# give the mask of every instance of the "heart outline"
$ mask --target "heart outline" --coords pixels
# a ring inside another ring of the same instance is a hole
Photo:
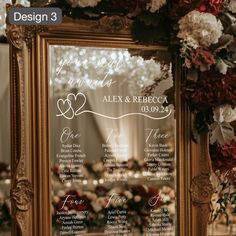
[[[72,93],[68,94],[67,97],[67,98],[70,102],[72,100],[68,97],[72,96],[76,102],[77,100],[77,98],[82,96],[83,100],[82,104],[81,104],[75,112],[75,116],[79,115],[79,111],[83,108],[86,103],[87,99],[85,95],[86,94],[84,94],[80,92],[76,94],[76,95]]]
[[[58,98],[57,105],[58,110],[62,113],[56,115],[59,116],[63,116],[68,119],[73,119],[74,117],[74,110],[73,110],[71,101],[66,98],[65,100],[61,98],[59,100]],[[67,110],[63,112],[60,105],[60,103],[61,101],[64,106],[67,101],[68,106],[69,106]],[[72,110],[72,117],[68,117],[66,114],[71,110]]]

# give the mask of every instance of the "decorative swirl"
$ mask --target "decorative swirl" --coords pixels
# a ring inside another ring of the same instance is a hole
[[[212,194],[215,192],[211,183],[209,174],[204,174],[206,173],[195,176],[194,178],[193,178],[190,191],[191,193],[192,200],[194,203],[198,203],[202,204],[211,202]]]
[[[15,205],[19,211],[28,211],[30,207],[33,195],[33,189],[31,184],[26,178],[22,178],[18,180],[16,184],[16,187],[11,190],[11,196],[15,204]]]

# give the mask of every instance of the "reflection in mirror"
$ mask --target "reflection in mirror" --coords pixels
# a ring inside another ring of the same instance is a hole
[[[159,52],[162,58],[166,58],[168,62],[158,62],[156,50],[112,48],[82,47],[73,46],[49,46],[49,77],[50,89],[49,93],[50,143],[50,155],[52,167],[52,213],[53,235],[176,235],[176,195],[175,130],[174,106],[163,93],[173,86],[172,65],[167,52]]]

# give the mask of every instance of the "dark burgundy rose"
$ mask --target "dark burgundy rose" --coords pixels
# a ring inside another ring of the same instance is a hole
[[[199,74],[199,78],[196,82],[192,81],[188,81],[184,89],[184,93],[186,98],[190,104],[192,108],[198,111],[204,111],[209,110],[209,108],[227,104],[232,105],[234,108],[236,105],[236,68],[232,69],[229,69],[226,75],[221,74],[213,70],[207,71]]]
[[[211,145],[210,148],[210,152],[211,158],[213,162],[213,169],[216,170],[221,170],[219,171],[223,174],[229,174],[229,172],[233,173],[232,170],[233,169],[236,167],[236,141],[232,140],[231,143],[220,146],[219,144]],[[231,175],[231,177],[234,176],[236,176],[236,175]]]

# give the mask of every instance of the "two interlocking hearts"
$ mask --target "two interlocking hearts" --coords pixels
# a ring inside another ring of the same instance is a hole
[[[79,113],[86,103],[86,97],[82,92],[81,94],[80,92],[75,95],[76,94],[71,93],[67,95],[66,99],[61,99],[63,98],[58,99],[57,103],[57,107],[59,111],[59,115],[58,113],[57,116],[62,116],[67,119],[72,119],[76,116],[80,114],[81,113]]]

